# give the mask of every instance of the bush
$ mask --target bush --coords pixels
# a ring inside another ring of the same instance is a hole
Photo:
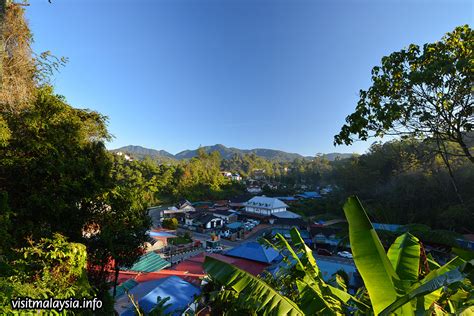
[[[169,229],[174,230],[178,227],[178,220],[175,218],[167,218],[169,219],[164,219],[162,223],[162,227],[165,228]]]

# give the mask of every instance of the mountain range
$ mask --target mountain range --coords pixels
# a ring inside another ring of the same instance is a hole
[[[240,149],[231,147],[227,147],[221,144],[217,144],[212,146],[208,146],[200,147],[208,153],[218,151],[223,159],[230,159],[233,155],[255,154],[255,155],[269,160],[286,161],[292,161],[297,158],[304,159],[310,159],[314,157],[305,156],[295,153],[290,153],[278,150],[260,148],[245,150],[247,149]],[[139,146],[130,145],[111,150],[111,152],[121,152],[126,153],[138,159],[144,159],[145,157],[149,157],[155,160],[181,160],[190,159],[197,156],[198,149],[192,150],[185,150],[174,155],[164,150],[158,150],[146,148]],[[339,157],[341,159],[350,158],[354,154],[344,153],[329,153],[321,155],[331,161],[332,161]]]

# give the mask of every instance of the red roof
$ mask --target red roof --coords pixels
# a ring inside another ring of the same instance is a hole
[[[180,263],[172,269],[180,271],[186,271],[189,273],[206,274],[202,266],[204,261],[205,256],[210,256],[219,260],[235,266],[245,271],[250,273],[255,276],[263,272],[269,265],[264,263],[257,262],[245,259],[232,257],[219,254],[206,254],[202,253],[202,254],[190,258]]]
[[[168,270],[160,270],[162,271],[155,272],[143,273],[131,271],[119,271],[118,284],[120,284],[129,279],[133,279],[139,283],[154,280],[165,278],[171,276],[178,276],[184,280],[199,286],[201,282],[201,280],[206,274],[200,274],[188,273],[184,271]]]

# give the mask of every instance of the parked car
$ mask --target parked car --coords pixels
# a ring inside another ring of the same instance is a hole
[[[351,253],[347,251],[341,251],[343,252],[338,252],[337,255],[344,258],[352,259],[353,257]]]

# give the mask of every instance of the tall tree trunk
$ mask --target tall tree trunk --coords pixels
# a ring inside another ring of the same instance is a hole
[[[119,268],[117,264],[115,262],[115,268],[114,285],[113,294],[113,298],[115,298],[116,294],[116,289],[118,281],[119,272]]]
[[[474,158],[470,152],[470,151],[463,139],[463,135],[460,133],[458,133],[457,142],[461,147],[464,153],[469,160],[473,163],[474,163]]]
[[[445,145],[444,144],[442,139],[441,141],[438,135],[436,135],[436,139],[438,150],[448,170],[448,171],[453,188],[458,199],[461,205],[465,208],[467,208],[466,207],[462,198],[459,192],[451,166]]]
[[[4,41],[3,37],[4,31],[4,23],[6,8],[6,4],[7,0],[0,0],[0,91],[3,87],[3,69],[4,49]]]

